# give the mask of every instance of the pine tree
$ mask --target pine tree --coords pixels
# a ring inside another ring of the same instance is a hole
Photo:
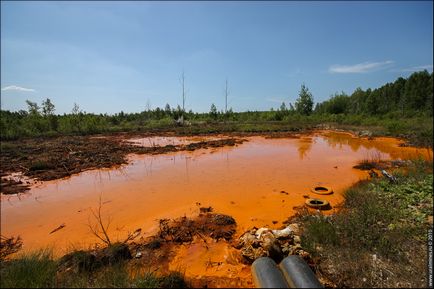
[[[308,115],[312,113],[313,107],[313,97],[306,86],[303,84],[300,91],[299,96],[295,103],[296,111],[303,115]]]

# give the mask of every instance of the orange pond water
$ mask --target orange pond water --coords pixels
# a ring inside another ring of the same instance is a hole
[[[314,197],[309,188],[319,184],[331,186],[336,193],[326,196],[317,196],[328,200],[333,206],[342,201],[341,191],[360,179],[367,177],[367,173],[351,168],[360,160],[380,156],[384,159],[411,158],[419,154],[432,157],[432,151],[398,146],[400,141],[392,138],[360,139],[346,133],[318,132],[311,135],[298,138],[283,138],[267,139],[263,137],[248,137],[246,142],[238,146],[199,150],[191,152],[179,152],[161,155],[130,155],[130,164],[111,169],[87,171],[66,179],[46,182],[33,186],[29,193],[18,196],[1,196],[1,234],[7,236],[21,235],[24,243],[23,250],[29,250],[44,247],[53,247],[56,253],[61,254],[74,247],[87,247],[98,240],[90,234],[88,225],[91,207],[96,209],[100,193],[104,204],[102,212],[103,216],[110,216],[112,223],[109,232],[114,240],[126,238],[127,232],[140,228],[147,235],[156,232],[158,219],[198,215],[199,206],[212,206],[214,211],[234,216],[238,225],[237,235],[253,226],[279,228],[287,217],[294,213],[293,207],[304,204],[304,194]],[[183,248],[186,262],[195,255],[187,248]],[[49,233],[62,224],[66,226],[53,234]],[[223,247],[217,246],[219,251],[225,251]]]

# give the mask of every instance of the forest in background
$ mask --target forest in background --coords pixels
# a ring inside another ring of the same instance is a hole
[[[122,111],[113,115],[88,113],[81,110],[76,103],[70,113],[61,115],[55,114],[55,105],[48,98],[39,105],[27,100],[28,110],[12,111],[0,110],[0,132],[1,140],[14,140],[26,137],[69,135],[84,135],[101,133],[141,131],[165,131],[176,130],[185,133],[246,132],[279,131],[297,130],[322,124],[380,127],[382,134],[397,136],[413,136],[422,141],[422,145],[432,146],[433,86],[433,74],[425,70],[411,74],[407,79],[401,77],[392,83],[388,83],[378,88],[364,90],[358,87],[350,96],[343,92],[335,94],[325,101],[314,105],[314,98],[305,85],[301,86],[298,98],[294,104],[283,102],[279,108],[262,111],[233,112],[231,108],[227,111],[219,110],[213,103],[208,113],[196,113],[190,110],[185,112],[179,105],[175,108],[168,104],[163,108],[148,109],[138,113],[126,113]]]

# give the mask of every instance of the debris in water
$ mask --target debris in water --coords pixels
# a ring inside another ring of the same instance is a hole
[[[387,171],[383,169],[382,171],[381,169],[381,173],[386,177],[390,180],[388,181],[395,182],[397,181],[396,177],[395,177],[387,172]]]
[[[214,209],[210,206],[208,207],[201,207],[200,210],[201,213],[206,213],[214,211],[212,210]]]
[[[50,234],[54,233],[61,229],[65,227],[66,226],[64,223],[62,224],[53,230],[48,234]]]

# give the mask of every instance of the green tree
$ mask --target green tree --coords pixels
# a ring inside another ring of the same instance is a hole
[[[54,105],[48,97],[46,100],[42,102],[42,112],[44,116],[54,115],[53,114],[55,110],[55,106]]]
[[[36,102],[32,102],[28,100],[26,100],[26,102],[28,106],[28,111],[30,115],[38,115],[40,114],[39,111],[40,108]]]
[[[303,115],[309,115],[312,113],[313,107],[313,97],[306,86],[302,84],[298,99],[296,100],[295,105],[297,112],[298,112]]]
[[[211,116],[214,120],[217,119],[217,109],[215,105],[213,104],[212,103],[210,110],[210,114]]]
[[[76,132],[81,132],[82,130],[82,119],[83,114],[79,107],[75,102],[72,110],[71,113],[70,123],[71,121],[72,130]]]
[[[285,102],[282,102],[281,106],[280,107],[280,111],[282,112],[286,112],[287,110],[287,106],[286,108]]]
[[[170,116],[171,114],[171,108],[169,104],[167,103],[165,106],[164,112],[165,110],[166,115]]]
[[[48,97],[46,100],[42,102],[42,112],[45,118],[48,118],[49,123],[49,127],[51,130],[56,131],[58,130],[58,119],[56,115],[54,115],[55,107],[54,105]]]

